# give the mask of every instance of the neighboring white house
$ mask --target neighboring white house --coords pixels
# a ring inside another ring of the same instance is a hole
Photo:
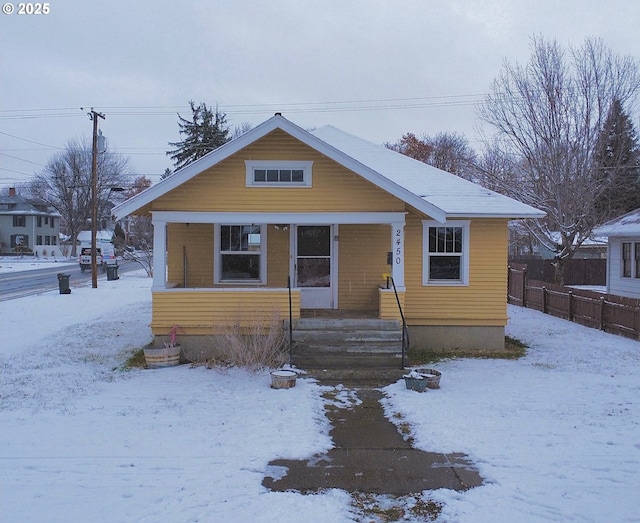
[[[610,294],[640,299],[640,209],[636,209],[620,217],[610,221],[595,230],[594,234],[608,237],[607,280],[607,292]]]
[[[53,212],[43,203],[27,199],[17,194],[16,189],[11,187],[6,194],[0,194],[0,254],[26,254],[47,257],[62,257],[63,253],[59,244],[60,223],[61,217],[57,212]]]

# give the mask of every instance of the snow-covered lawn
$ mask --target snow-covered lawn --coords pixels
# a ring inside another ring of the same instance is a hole
[[[329,427],[323,413],[322,388],[311,380],[299,379],[295,389],[271,390],[268,373],[251,374],[241,370],[213,370],[184,366],[166,369],[122,371],[121,364],[129,353],[150,341],[150,280],[140,271],[101,284],[99,289],[77,288],[69,296],[53,292],[0,303],[2,342],[0,346],[0,521],[66,522],[249,521],[344,522],[359,521],[348,494],[337,489],[314,495],[269,492],[261,484],[270,460],[278,458],[302,459],[330,448]],[[445,490],[424,493],[444,506],[439,522],[577,521],[584,522],[639,521],[640,504],[640,344],[520,308],[510,308],[509,334],[530,344],[527,356],[520,360],[454,360],[437,364],[442,373],[441,389],[420,394],[406,390],[402,381],[387,387],[386,410],[396,420],[398,412],[411,425],[416,445],[425,450],[468,453],[487,482],[482,486],[462,493]]]
[[[78,262],[78,258],[44,258],[22,257],[0,256],[0,273],[11,272],[19,272],[54,267],[77,266]]]

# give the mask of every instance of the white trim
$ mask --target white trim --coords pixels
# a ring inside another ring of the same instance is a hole
[[[215,223],[214,240],[214,284],[251,285],[265,285],[267,282],[267,231],[268,227],[263,223],[244,221],[228,224]],[[221,238],[220,229],[221,225],[252,225],[260,225],[260,278],[256,280],[222,280],[221,272],[222,268],[221,257]]]
[[[353,212],[331,213],[258,213],[226,212],[202,212],[162,211],[152,211],[153,219],[166,222],[185,223],[208,223],[231,224],[243,223],[276,224],[324,225],[331,224],[389,224],[398,222],[405,223],[405,212]]]
[[[469,286],[469,271],[470,257],[469,253],[470,239],[470,220],[447,220],[446,226],[434,220],[422,220],[423,228],[422,234],[423,250],[422,286]],[[462,241],[461,268],[461,280],[429,280],[429,227],[461,227],[463,236]]]
[[[330,284],[331,294],[331,309],[338,309],[338,285],[339,279],[338,275],[339,265],[338,261],[339,259],[339,224],[318,223],[310,224],[305,223],[301,224],[296,223],[290,230],[290,238],[289,247],[291,255],[289,268],[292,285],[297,285],[297,276],[296,272],[297,256],[297,226],[299,225],[329,226],[331,235],[330,266],[330,274],[331,280]],[[302,293],[305,288],[301,287],[294,287]]]
[[[287,188],[308,188],[312,186],[312,169],[313,161],[293,161],[255,160],[245,160],[246,172],[246,186],[254,188],[268,187]],[[267,182],[256,182],[254,175],[255,169],[273,170],[271,169],[286,170],[303,170],[303,182]]]
[[[391,275],[397,288],[404,288],[405,284],[404,270],[405,266],[404,229],[404,222],[391,223],[391,252],[392,254]]]
[[[153,288],[166,287],[167,277],[167,248],[166,244],[167,234],[167,222],[156,218],[156,216],[152,216],[153,234],[154,245],[153,252]]]

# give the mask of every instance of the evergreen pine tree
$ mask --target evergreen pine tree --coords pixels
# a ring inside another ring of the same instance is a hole
[[[178,124],[180,134],[185,137],[182,141],[169,143],[174,149],[166,153],[174,162],[174,171],[177,171],[222,145],[230,140],[229,135],[230,131],[226,121],[226,114],[220,112],[217,107],[213,110],[204,103],[196,106],[193,100],[189,102],[192,115],[191,120],[187,120],[178,114],[179,120]]]
[[[596,168],[602,172],[598,178],[601,183],[602,190],[595,203],[597,209],[610,218],[618,216],[640,207],[640,147],[635,129],[631,120],[624,110],[619,100],[614,100],[608,114],[599,139],[595,156]]]

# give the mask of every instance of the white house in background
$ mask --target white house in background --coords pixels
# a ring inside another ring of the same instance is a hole
[[[47,257],[62,257],[63,253],[59,244],[60,225],[61,215],[52,211],[43,203],[27,199],[17,194],[16,189],[11,187],[6,194],[0,194],[0,254],[23,254]]]
[[[616,295],[640,299],[640,209],[636,209],[620,217],[610,221],[595,230],[594,234],[608,237],[607,280],[607,293]]]

